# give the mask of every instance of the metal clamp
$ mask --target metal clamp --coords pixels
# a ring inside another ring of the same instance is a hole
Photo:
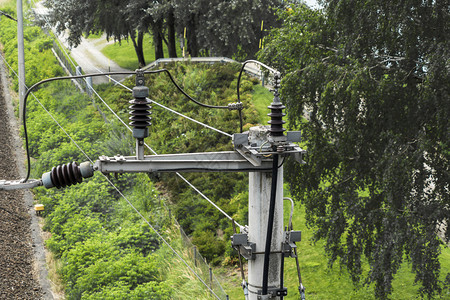
[[[256,133],[251,131],[243,133],[237,133],[233,135],[233,142],[235,150],[241,154],[246,159],[255,166],[260,166],[263,160],[275,154],[278,154],[284,157],[291,156],[299,163],[304,164],[302,156],[307,152],[294,143],[297,143],[301,141],[301,133],[298,131],[287,132],[287,136],[273,136],[269,134],[269,128],[266,126],[264,133]]]
[[[239,103],[230,103],[227,105],[229,110],[242,110],[243,108],[243,103],[241,102],[237,102]]]
[[[248,241],[248,235],[244,233],[239,233],[241,234],[234,234],[231,238],[231,243],[234,248],[239,247],[241,255],[248,260],[254,260],[256,257],[255,253],[256,249],[256,244]]]
[[[258,300],[268,300],[276,298],[274,297],[287,296],[287,289],[286,287],[282,287],[284,288],[276,289],[277,288],[268,289],[268,293],[265,295],[258,294],[257,297]],[[263,292],[261,290],[257,292],[259,293]]]
[[[301,231],[297,231],[291,230],[293,231],[285,231],[284,234],[285,235],[284,239],[283,248],[283,252],[285,257],[291,257],[295,258],[296,256],[294,252],[292,251],[297,247],[295,243],[301,241]]]

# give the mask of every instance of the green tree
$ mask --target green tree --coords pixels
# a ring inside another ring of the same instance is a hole
[[[331,265],[338,260],[347,267],[355,282],[375,283],[376,297],[387,298],[392,291],[391,281],[404,260],[410,261],[422,296],[432,297],[441,292],[444,285],[450,283],[450,274],[440,274],[439,256],[442,242],[437,237],[438,228],[450,222],[449,172],[450,64],[450,17],[448,1],[422,1],[410,0],[403,2],[331,0],[323,1],[323,11],[313,11],[302,5],[279,14],[284,20],[284,27],[272,31],[269,42],[259,56],[266,62],[278,68],[284,76],[282,83],[282,96],[287,105],[291,127],[301,127],[308,152],[306,166],[288,165],[288,177],[293,195],[306,205],[308,224],[316,228],[315,239],[325,239]],[[365,274],[362,267],[364,260],[370,264],[370,270]],[[445,241],[449,241],[450,231],[445,229]]]
[[[266,34],[265,30],[278,24],[275,14],[275,9],[283,6],[284,1],[276,0],[261,0],[255,1],[245,0],[241,1],[205,0],[186,1],[180,0],[173,0],[174,4],[174,12],[178,23],[178,31],[182,37],[184,34],[184,28],[186,28],[187,50],[191,56],[197,56],[202,53],[206,55],[225,56],[231,57],[240,51],[242,56],[253,57],[259,48],[260,42]],[[264,20],[263,29],[260,28]]]
[[[50,8],[49,20],[59,33],[69,30],[68,40],[70,44],[77,46],[81,41],[81,36],[97,32],[105,32],[108,39],[113,38],[118,41],[130,38],[133,44],[140,66],[145,66],[145,60],[143,52],[143,41],[144,33],[151,28],[155,29],[156,24],[159,20],[153,20],[152,16],[147,12],[150,4],[145,1],[102,1],[80,0],[74,1],[46,0],[45,5]],[[156,58],[163,57],[162,50],[162,45],[155,44],[155,48]]]

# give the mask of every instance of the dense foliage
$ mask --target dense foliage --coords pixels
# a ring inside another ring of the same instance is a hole
[[[450,222],[449,172],[450,64],[450,15],[448,1],[405,1],[401,2],[329,0],[323,2],[323,11],[313,11],[301,5],[279,13],[284,22],[283,28],[273,30],[264,50],[260,54],[262,59],[278,68],[284,75],[282,95],[287,104],[291,125],[302,129],[308,151],[307,164],[303,166],[291,165],[288,169],[288,177],[294,197],[306,204],[308,223],[316,228],[315,239],[325,239],[331,265],[338,260],[347,267],[355,282],[375,283],[377,297],[386,299],[392,291],[391,283],[403,260],[410,261],[418,283],[422,285],[420,292],[422,296],[432,297],[442,291],[443,286],[450,284],[450,274],[440,274],[439,257],[442,243],[437,236],[438,228]],[[366,273],[361,267],[367,259],[371,269]],[[444,230],[445,240],[450,240],[450,230]]]
[[[155,174],[152,178],[159,182],[159,187],[166,191],[174,205],[174,213],[187,234],[192,235],[193,241],[208,261],[219,264],[225,251],[231,251],[229,244],[229,237],[232,233],[231,222],[216,209],[204,200],[182,180],[174,174]],[[232,150],[230,138],[174,114],[153,104],[152,124],[147,142],[149,146],[159,153],[185,153]],[[188,64],[170,67],[177,82],[181,84],[187,93],[204,103],[216,105],[225,105],[235,101],[236,81],[239,65],[192,65]],[[150,97],[159,103],[171,107],[188,116],[229,133],[233,133],[239,131],[239,121],[237,111],[206,109],[191,102],[180,93],[164,74],[148,76],[146,84],[150,89]],[[238,222],[245,223],[247,218],[247,175],[242,173],[235,174],[225,173],[193,173],[183,175],[201,191],[229,214],[234,216]],[[245,129],[258,122],[259,116],[251,103],[253,86],[258,82],[245,79],[241,83],[242,98],[245,106],[243,110]],[[130,94],[121,87],[113,87],[101,93],[116,111],[121,112],[122,120],[127,118]],[[110,155],[122,152],[118,149]],[[128,148],[134,151],[132,143]]]
[[[279,26],[281,22],[277,22],[275,14],[275,9],[285,6],[285,1],[275,0],[243,0],[239,1],[209,0],[197,0],[193,1],[173,0],[172,3],[177,23],[177,31],[183,36],[186,27],[187,51],[193,56],[197,56],[201,53],[208,55],[215,56],[238,57],[239,59],[252,58],[261,46],[262,39],[267,35],[268,29]]]
[[[175,0],[160,0],[156,1],[138,0],[117,1],[83,0],[72,1],[46,0],[45,5],[50,9],[49,20],[59,33],[69,31],[69,42],[75,45],[79,44],[83,35],[88,35],[95,32],[105,32],[107,36],[119,41],[130,38],[133,43],[141,68],[146,63],[143,52],[143,37],[145,32],[151,32],[155,49],[155,59],[164,57],[163,42],[167,44],[170,57],[177,57],[177,38],[185,47],[185,55],[196,57],[201,55],[222,56],[232,57],[236,56],[240,58],[253,57],[260,47],[263,39],[269,28],[280,25],[276,20],[275,9],[285,5],[282,0],[234,1],[216,0],[212,1],[198,0],[193,1]]]

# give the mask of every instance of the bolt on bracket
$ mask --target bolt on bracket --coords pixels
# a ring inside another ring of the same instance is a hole
[[[284,234],[283,253],[285,257],[290,257],[295,258],[296,256],[293,250],[297,247],[295,243],[296,242],[300,242],[301,240],[301,231],[297,231],[291,230],[293,231],[285,231]]]
[[[232,245],[236,250],[237,246],[240,250],[241,255],[248,260],[252,260],[256,259],[255,250],[256,252],[256,244],[248,241],[248,235],[245,233],[242,233],[238,234],[234,234],[231,238],[231,243]]]

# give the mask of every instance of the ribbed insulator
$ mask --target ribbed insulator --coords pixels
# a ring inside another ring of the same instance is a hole
[[[150,118],[151,113],[150,111],[151,107],[149,104],[152,102],[144,98],[145,99],[135,99],[128,102],[133,105],[129,106],[130,112],[128,113],[132,116],[129,117],[130,122],[130,126],[137,128],[144,129],[151,125],[151,116]]]
[[[78,183],[81,183],[83,178],[80,171],[80,168],[76,162],[72,162],[65,165],[60,165],[56,167],[53,167],[50,173],[51,180],[54,186],[59,189],[59,188],[74,185]]]
[[[285,107],[281,102],[279,96],[279,90],[281,82],[281,75],[277,72],[274,76],[274,98],[272,103],[268,108],[272,111],[267,115],[272,118],[268,122],[271,126],[269,130],[272,136],[283,136],[283,132],[286,130],[283,128],[283,124],[286,123],[283,119],[284,115],[283,110]]]
[[[145,129],[151,125],[151,114],[150,110],[152,106],[148,105],[152,102],[147,98],[149,95],[149,88],[141,85],[133,87],[133,93],[134,99],[128,102],[133,105],[129,106],[130,112],[128,113],[132,116],[129,117],[130,122],[129,124],[133,127],[137,129]]]
[[[285,115],[286,114],[284,112],[283,114],[284,105],[275,103],[273,103],[268,107],[271,111],[272,112],[267,115],[271,117],[271,120],[267,122],[271,125],[271,126],[269,130],[270,131],[272,136],[283,136],[283,132],[287,129],[283,128],[283,124],[287,123],[282,119]]]

